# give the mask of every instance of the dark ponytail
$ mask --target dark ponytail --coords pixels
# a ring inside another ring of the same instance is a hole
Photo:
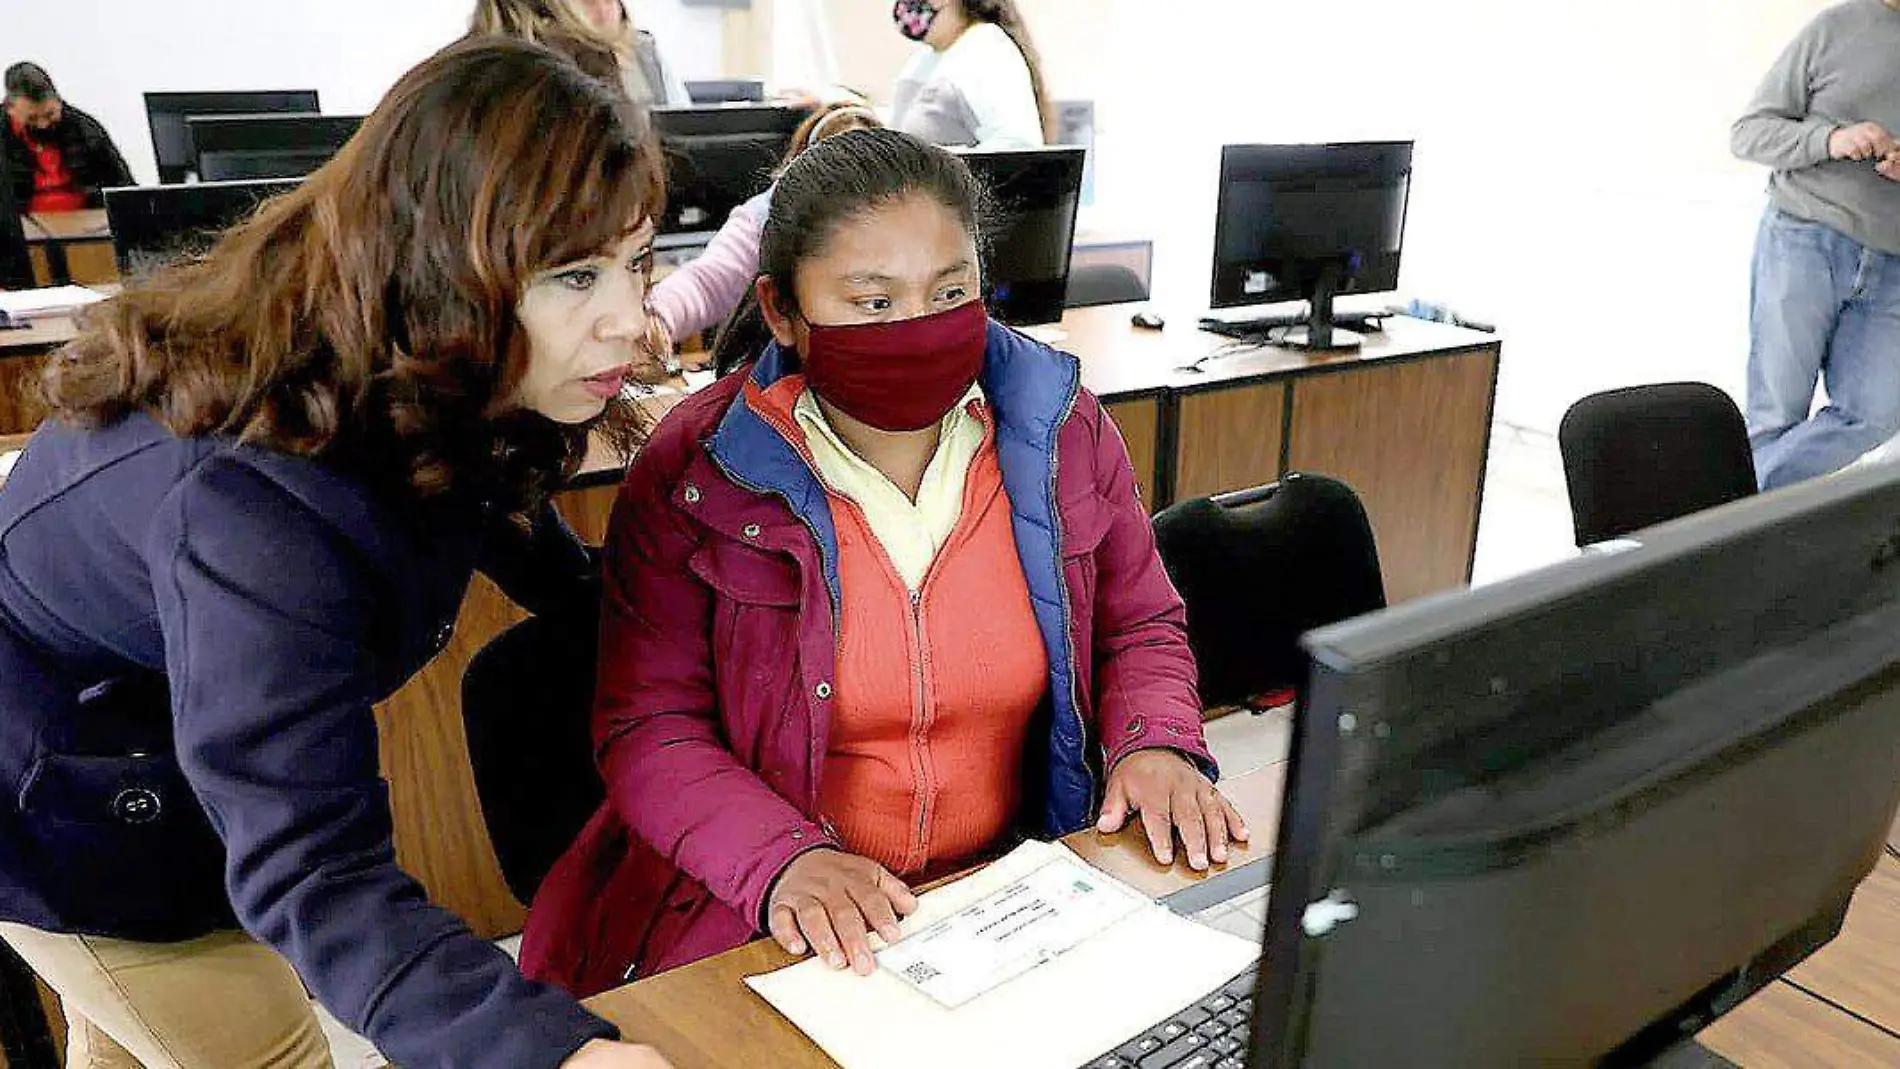
[[[1015,0],[963,0],[965,13],[973,20],[991,23],[1001,29],[1017,47],[1027,67],[1038,114],[1046,141],[1053,144],[1056,138],[1053,110],[1048,99],[1039,56]]]
[[[783,311],[797,313],[795,279],[798,265],[822,252],[840,225],[906,196],[929,196],[956,215],[982,251],[985,224],[990,214],[989,195],[961,158],[907,134],[887,129],[860,129],[830,137],[810,147],[783,170],[774,189],[759,251],[759,274],[771,278],[781,299],[792,303]],[[752,295],[723,326],[714,347],[715,366],[723,372],[754,358],[763,344],[763,321]]]

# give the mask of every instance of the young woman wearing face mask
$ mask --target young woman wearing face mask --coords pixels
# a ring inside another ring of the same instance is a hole
[[[44,385],[52,411],[0,491],[0,933],[62,997],[71,1028],[70,1066],[208,1069],[331,1065],[306,989],[396,1062],[411,1067],[662,1069],[657,1053],[627,1044],[564,993],[524,979],[501,951],[474,936],[397,867],[373,708],[438,652],[477,567],[533,612],[590,608],[598,592],[589,555],[552,513],[547,496],[581,461],[590,430],[637,436],[621,384],[643,362],[644,296],[660,177],[640,113],[618,93],[547,49],[491,38],[453,47],[406,74],[335,160],[225,236],[206,257],[139,280],[93,312],[81,337],[51,360]]]
[[[900,33],[921,45],[896,80],[890,126],[936,144],[990,148],[1026,148],[1043,146],[1049,134],[1049,107],[1038,57],[1015,0],[896,0],[892,15]]]
[[[1180,600],[1164,574],[1121,437],[1095,398],[1080,388],[1077,361],[989,321],[979,300],[979,187],[960,159],[893,130],[843,134],[809,150],[782,175],[765,231],[757,293],[776,339],[745,373],[730,375],[673,410],[628,474],[610,530],[595,731],[610,798],[544,884],[531,912],[522,968],[584,994],[726,950],[767,931],[794,954],[810,949],[838,968],[873,971],[867,932],[890,938],[915,903],[909,887],[1006,849],[1017,835],[1117,829],[1136,812],[1164,864],[1180,846],[1196,869],[1219,863],[1246,828],[1212,785]]]

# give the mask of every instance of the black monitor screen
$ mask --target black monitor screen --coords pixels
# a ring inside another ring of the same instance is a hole
[[[1894,568],[1900,475],[1878,466],[1756,497],[1637,533],[1624,551],[1592,555],[1499,584],[1430,598],[1307,634],[1311,678],[1300,703],[1276,848],[1251,1065],[1263,1069],[1378,1066],[1439,1067],[1649,1065],[1833,937],[1855,890],[1880,856],[1900,800],[1900,568]]]
[[[1310,298],[1323,273],[1333,271],[1340,293],[1388,291],[1397,288],[1411,171],[1411,143],[1369,143],[1319,146],[1227,146],[1223,151],[1211,301],[1216,308]]]
[[[206,181],[304,177],[329,161],[355,133],[363,119],[358,116],[283,115],[193,117],[187,122],[197,159],[197,173]]]
[[[320,110],[317,90],[288,90],[284,91],[201,92],[153,92],[144,94],[148,119],[160,181],[164,183],[182,182],[195,166],[195,155],[187,124],[188,118],[196,116],[268,114],[317,114]]]
[[[768,189],[790,146],[793,133],[808,113],[801,109],[770,105],[691,108],[655,108],[652,115],[663,146],[667,170],[667,209],[658,226],[661,233],[687,233],[714,230],[721,226],[733,209]]]
[[[168,186],[115,188],[105,191],[106,212],[121,272],[128,276],[145,273],[181,258],[203,253],[225,230],[249,217],[264,201],[293,189],[300,183],[295,180],[243,182],[211,182]]]
[[[968,151],[960,153],[990,193],[999,216],[990,228],[985,275],[992,315],[1007,324],[1028,325],[1058,322],[1062,317],[1083,177],[1085,151],[1079,147],[1013,151]]]

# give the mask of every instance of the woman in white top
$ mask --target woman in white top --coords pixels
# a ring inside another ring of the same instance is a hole
[[[891,126],[938,145],[992,148],[1028,148],[1046,145],[1048,107],[1038,58],[1015,0],[896,0],[892,14],[900,33],[923,44],[901,72],[895,87]]]
[[[470,22],[470,34],[507,36],[534,41],[565,53],[596,77],[617,76],[631,98],[642,105],[684,105],[690,103],[682,80],[662,61],[656,39],[650,32],[636,29],[622,0],[477,0]],[[594,69],[604,64],[613,70]],[[601,65],[589,61],[601,57]]]

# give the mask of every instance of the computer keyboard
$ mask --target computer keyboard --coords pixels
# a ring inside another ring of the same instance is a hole
[[[1203,318],[1198,325],[1202,330],[1225,337],[1246,340],[1261,339],[1283,329],[1308,325],[1307,313],[1273,315],[1244,320],[1223,320],[1211,317]],[[1383,319],[1390,318],[1391,313],[1382,312],[1336,313],[1334,320],[1335,327],[1360,333],[1377,332],[1383,330]]]
[[[1086,1063],[1081,1069],[1246,1069],[1257,970],[1257,963],[1188,1008],[1166,1018],[1115,1050]]]
[[[1281,328],[1303,325],[1309,320],[1305,313],[1264,316],[1243,320],[1226,320],[1210,317],[1201,319],[1198,324],[1200,329],[1229,338],[1255,338]]]

